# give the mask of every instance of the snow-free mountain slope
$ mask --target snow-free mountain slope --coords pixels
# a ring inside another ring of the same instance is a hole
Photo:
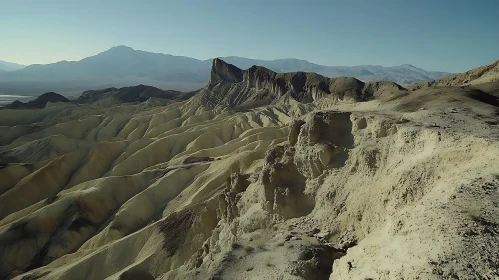
[[[408,87],[414,89],[425,87],[438,86],[458,86],[475,85],[499,81],[499,60],[494,63],[476,68],[460,74],[451,75],[447,77],[440,79],[432,81],[427,82],[415,83]]]
[[[14,63],[1,60],[0,61],[0,72],[5,71],[14,71],[22,69],[26,66]]]
[[[93,56],[88,57],[78,61],[63,61],[42,65],[30,65],[18,71],[0,73],[0,87],[4,94],[24,94],[37,95],[41,94],[40,90],[71,93],[98,88],[132,86],[139,84],[145,84],[165,89],[186,91],[199,89],[209,80],[212,59],[200,60],[188,57],[147,52],[124,46],[117,46]],[[245,69],[255,65],[264,67],[278,73],[297,72],[314,72],[326,77],[333,78],[344,76],[353,77],[364,82],[376,80],[386,80],[401,84],[435,80],[451,74],[442,72],[426,71],[410,65],[405,65],[389,67],[366,65],[358,66],[324,66],[297,59],[258,60],[232,56],[221,59],[240,68]]]

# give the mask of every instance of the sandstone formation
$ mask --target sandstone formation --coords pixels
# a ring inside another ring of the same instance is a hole
[[[353,78],[329,79],[313,73],[278,73],[259,67],[242,70],[215,58],[209,84],[201,90],[177,96],[147,88],[85,92],[78,101],[38,109],[0,110],[0,278],[27,279],[415,279],[492,279],[498,278],[499,222],[499,163],[497,82],[466,87],[436,86],[409,91],[393,82],[362,82]]]

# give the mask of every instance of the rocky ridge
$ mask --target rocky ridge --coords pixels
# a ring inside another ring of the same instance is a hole
[[[242,70],[231,64],[227,63],[220,59],[214,59],[209,82],[205,88],[200,90],[202,95],[203,105],[208,106],[218,106],[234,108],[248,108],[277,103],[281,98],[290,97],[298,102],[309,103],[322,98],[329,98],[341,102],[368,101],[384,93],[386,94],[407,91],[403,87],[393,82],[385,81],[375,81],[365,83],[352,77],[327,78],[315,73],[296,72],[292,73],[277,73],[263,67],[253,66],[246,70]]]

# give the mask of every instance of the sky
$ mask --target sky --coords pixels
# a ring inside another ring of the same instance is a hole
[[[42,64],[65,60],[78,60],[98,53],[117,45],[126,45],[140,50],[186,56],[202,59],[227,56],[238,56],[261,59],[296,58],[323,65],[346,66],[367,64],[388,66],[411,64],[424,69],[454,72],[461,72],[499,60],[499,0],[321,0],[165,0],[161,1],[109,0],[0,0],[0,60],[24,64]]]

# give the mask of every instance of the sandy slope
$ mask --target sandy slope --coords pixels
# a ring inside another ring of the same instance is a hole
[[[493,103],[499,84],[485,84],[475,87],[433,87],[412,91],[385,91],[383,82],[366,85],[379,93],[375,100],[357,103],[324,98],[305,104],[284,97],[274,104],[243,110],[204,106],[198,95],[186,101],[166,105],[151,101],[126,105],[60,105],[38,110],[0,110],[0,160],[0,277],[20,279],[440,279],[494,279],[498,277],[499,187],[498,103]]]
[[[499,60],[493,63],[470,70],[464,73],[457,74],[448,76],[443,78],[428,82],[419,82],[408,85],[408,89],[418,89],[426,87],[435,86],[464,86],[477,85],[485,83],[490,83],[499,81]]]

